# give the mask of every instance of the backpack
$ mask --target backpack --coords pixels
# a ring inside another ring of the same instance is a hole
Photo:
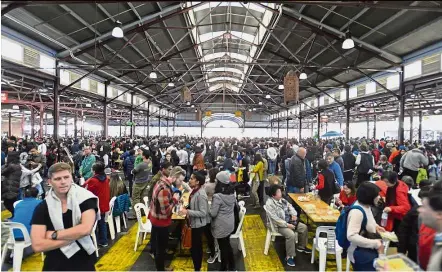
[[[367,223],[367,217],[365,212],[361,206],[357,205],[352,205],[344,208],[340,215],[336,224],[335,232],[338,243],[344,250],[348,249],[350,245],[350,241],[348,241],[347,236],[348,215],[349,213],[352,209],[356,209],[360,210],[363,214],[363,218],[361,228],[361,230],[365,230]]]

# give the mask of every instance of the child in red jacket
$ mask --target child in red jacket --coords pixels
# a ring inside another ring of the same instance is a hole
[[[93,165],[92,170],[94,171],[94,175],[85,182],[84,187],[90,191],[98,197],[100,213],[101,219],[97,222],[98,238],[98,245],[104,247],[108,247],[107,232],[107,227],[105,219],[105,213],[110,210],[109,204],[110,200],[110,184],[109,179],[104,172],[105,168],[104,164],[101,162],[97,162]]]

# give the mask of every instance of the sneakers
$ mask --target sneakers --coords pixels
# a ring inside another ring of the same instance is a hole
[[[218,259],[219,255],[219,251],[216,251],[215,255],[212,257],[208,257],[210,258],[206,261],[210,264],[212,264]]]
[[[98,246],[103,247],[108,247],[108,244],[107,243],[105,244],[98,243]]]
[[[294,267],[295,266],[295,262],[293,257],[288,257],[290,258],[286,258],[286,262],[288,266]]]
[[[311,254],[313,252],[309,249],[305,248],[299,248],[298,246],[297,250],[298,252],[302,252],[307,254]]]
[[[151,259],[155,259],[155,254],[151,252],[149,252],[149,255],[153,258]]]

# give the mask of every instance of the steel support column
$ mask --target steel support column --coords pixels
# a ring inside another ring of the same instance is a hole
[[[81,137],[84,138],[84,128],[85,118],[84,113],[85,112],[81,111],[81,116],[80,114],[81,122]]]
[[[33,107],[32,106],[30,107],[31,111],[30,121],[31,125],[31,135],[30,139],[34,139],[35,135],[35,111]]]
[[[376,139],[376,127],[377,123],[376,125],[377,121],[377,115],[374,115],[374,119],[373,134],[373,138]]]
[[[414,133],[413,124],[413,114],[410,110],[410,115],[409,113],[410,119],[410,136],[409,140],[410,138],[410,144],[413,140],[413,131]]]
[[[166,137],[169,137],[169,119],[166,119],[167,128],[166,133]]]
[[[130,124],[131,122],[130,129],[130,138],[133,138],[134,134],[133,136],[133,113],[134,99],[134,95],[132,92],[131,96],[131,100],[130,113]]]
[[[175,137],[176,122],[176,116],[173,120],[173,137]]]
[[[74,118],[74,139],[77,139],[78,130],[77,127],[78,116],[77,113],[75,113]]]
[[[203,136],[203,122],[202,117],[201,115],[200,121],[201,135],[200,134],[202,140]]]
[[[286,133],[288,135],[286,136],[288,140],[289,136],[289,118],[287,118],[286,122],[287,121]]]
[[[108,110],[107,106],[108,88],[109,82],[105,82],[104,96],[103,109],[103,124],[102,122],[103,128],[103,137],[108,137],[108,127],[107,108]]]
[[[119,129],[119,136],[121,139],[122,135],[122,120],[120,120]]]
[[[370,130],[369,126],[370,124],[369,120],[369,116],[366,116],[366,121],[367,129],[366,134],[367,132],[366,137],[367,141],[370,137]]]
[[[302,125],[302,118],[300,114],[299,119],[299,134],[298,137],[299,135],[298,140],[299,142],[301,139]]]
[[[280,139],[280,121],[278,118],[277,125],[277,138]]]
[[[12,116],[10,111],[8,114],[8,123],[9,135],[8,135],[9,137],[12,136]]]
[[[161,117],[159,114],[158,119],[158,125],[159,129],[158,136],[161,136]],[[161,107],[159,111],[160,113],[161,111]]]
[[[270,127],[271,129],[270,133],[270,137],[272,137],[273,132],[272,134],[273,130],[273,123],[271,119],[270,123]]]
[[[321,122],[320,118],[321,119],[320,109],[319,104],[320,106],[319,99],[319,95],[317,98],[318,111],[317,109],[317,118],[318,134],[318,139],[320,139],[321,129],[321,125],[320,120]]]
[[[65,137],[68,137],[68,118],[66,115],[64,122],[65,120]]]
[[[421,143],[422,141],[422,111],[419,111],[419,122],[418,137],[418,143]]]
[[[150,113],[149,106],[151,105],[148,105],[147,116],[147,137],[149,137],[150,123]]]
[[[350,111],[349,94],[349,87],[347,87],[346,90],[346,131],[345,133],[347,142],[350,138],[349,136],[350,124]]]
[[[55,74],[56,78],[54,82],[54,86],[53,93],[54,91],[53,100],[54,105],[53,110],[53,138],[54,140],[58,140],[59,134],[59,106],[59,98],[60,78],[60,72],[59,63],[57,60],[55,65],[56,67]]]
[[[43,123],[44,119],[43,120],[44,116],[44,106],[40,106],[39,117],[39,137],[42,138],[43,138],[43,131],[44,121]]]
[[[400,79],[400,83],[399,87],[400,89],[399,102],[399,121],[398,138],[401,145],[405,144],[404,143],[404,127],[405,107],[405,103],[406,99],[405,95],[404,74],[404,66],[401,66],[401,71],[399,74]]]

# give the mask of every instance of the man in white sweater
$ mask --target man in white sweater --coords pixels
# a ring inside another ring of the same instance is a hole
[[[375,271],[373,264],[374,259],[378,257],[376,251],[380,254],[384,254],[384,247],[381,239],[368,239],[366,234],[375,234],[378,232],[384,232],[385,229],[377,225],[371,210],[371,206],[375,205],[380,200],[379,189],[375,184],[368,182],[363,182],[357,190],[357,200],[354,204],[362,207],[365,213],[367,219],[365,229],[361,229],[363,228],[362,224],[364,216],[362,212],[357,209],[353,209],[349,212],[348,219],[347,238],[351,243],[348,251],[350,260],[353,266],[353,271]],[[371,255],[367,254],[367,252],[362,252],[362,249],[373,249]],[[361,234],[365,232],[365,236]]]
[[[275,173],[276,166],[277,152],[275,148],[273,147],[273,143],[269,143],[269,146],[267,150],[267,155],[269,167],[269,173],[270,175],[274,175]]]

